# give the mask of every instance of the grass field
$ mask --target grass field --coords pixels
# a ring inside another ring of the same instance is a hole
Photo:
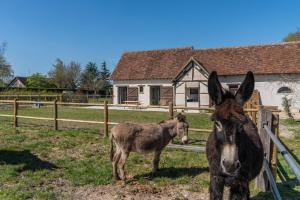
[[[119,184],[113,181],[111,175],[111,166],[108,156],[109,145],[107,139],[103,139],[103,135],[99,135],[100,126],[80,127],[73,123],[60,125],[61,131],[52,131],[52,123],[47,124],[43,121],[21,120],[20,127],[15,130],[12,126],[11,120],[1,118],[0,129],[0,199],[76,199],[75,195],[88,188],[93,191],[98,190],[102,187],[112,187]],[[152,192],[160,189],[164,194],[164,188],[172,187],[177,188],[184,186],[187,191],[199,194],[206,193],[209,181],[207,160],[204,153],[187,152],[182,150],[176,150],[166,149],[162,154],[159,173],[151,181],[147,177],[151,169],[152,155],[145,155],[131,154],[126,166],[129,180],[126,184],[129,188],[138,186],[152,188]],[[167,118],[168,113],[158,112],[123,111],[110,110],[109,120],[116,122],[126,121],[145,122],[157,122]],[[94,110],[65,107],[60,110],[59,117],[64,118],[95,120],[102,121],[103,114],[102,110]],[[293,176],[287,171],[290,181],[285,184],[279,184],[280,191],[284,194],[284,199],[295,199],[299,197],[299,187],[293,184]],[[188,120],[192,128],[211,128],[211,123],[207,114],[188,114]],[[287,126],[296,132],[296,139],[292,141],[282,140],[291,147],[292,152],[299,157],[300,125],[284,121]],[[53,117],[52,108],[43,108],[39,109],[25,108],[20,110],[19,115]],[[197,145],[203,145],[208,133],[190,133],[191,142]],[[251,192],[254,199],[273,199],[270,193],[262,193],[254,189],[251,183]],[[12,111],[8,109],[0,112],[8,114]],[[122,190],[123,186],[119,186],[118,190]],[[177,199],[185,199],[179,195]]]

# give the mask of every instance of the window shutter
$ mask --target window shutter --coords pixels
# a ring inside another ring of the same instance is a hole
[[[128,87],[127,100],[130,101],[138,101],[138,87]]]

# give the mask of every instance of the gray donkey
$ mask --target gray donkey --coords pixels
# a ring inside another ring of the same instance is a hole
[[[110,151],[110,158],[112,163],[113,171],[113,177],[117,180],[121,179],[125,181],[126,179],[124,168],[125,164],[130,152],[145,153],[149,153],[154,152],[154,156],[152,170],[152,174],[155,174],[157,172],[160,159],[160,155],[163,148],[176,136],[178,136],[184,144],[188,142],[188,124],[184,115],[178,114],[175,118],[163,121],[158,124],[145,124],[125,123],[121,123],[115,126],[111,129],[110,140],[111,144]],[[114,142],[116,146],[116,151],[114,154],[113,146]],[[120,176],[118,175],[118,171],[117,167],[119,164]]]

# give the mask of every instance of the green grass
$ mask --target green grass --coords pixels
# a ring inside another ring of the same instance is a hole
[[[82,186],[94,187],[101,185],[114,184],[111,175],[111,166],[108,156],[109,145],[107,139],[102,139],[98,126],[87,129],[82,128],[78,129],[63,129],[63,123],[60,131],[52,131],[52,123],[47,126],[41,126],[41,121],[33,126],[34,122],[30,120],[20,122],[21,127],[16,130],[12,127],[11,121],[1,118],[0,129],[0,199],[69,199],[73,190]],[[208,166],[205,154],[178,150],[165,149],[162,154],[159,173],[152,180],[146,179],[151,169],[152,155],[141,155],[134,153],[130,155],[125,167],[129,178],[128,185],[133,184],[164,186],[175,185],[189,185],[189,190],[199,192],[207,192],[209,181]],[[158,122],[168,117],[168,113],[160,112],[120,111],[110,110],[110,121],[119,122],[123,121],[146,122]],[[59,117],[66,118],[103,121],[103,110],[77,109],[69,107],[64,107],[60,110]],[[207,114],[188,114],[188,120],[192,128],[211,128],[211,123]],[[53,117],[52,108],[47,107],[39,109],[23,108],[19,111],[21,115]],[[285,199],[294,199],[299,196],[299,186],[280,183],[279,188]],[[204,145],[208,133],[190,133],[191,144]],[[292,141],[284,141],[299,158],[299,137],[300,129],[296,129],[297,133],[296,139]],[[272,199],[272,195],[268,193],[263,193],[255,189],[252,182],[251,187],[251,193],[254,199]],[[60,192],[59,187],[71,188],[68,194]],[[1,113],[11,113],[11,110],[1,110]],[[287,172],[292,180],[291,172]]]

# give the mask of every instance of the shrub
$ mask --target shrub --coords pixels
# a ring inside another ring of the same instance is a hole
[[[286,98],[288,97],[286,96],[282,98],[282,105],[286,114],[287,114],[288,118],[294,120],[294,118],[291,111],[291,106],[290,99]]]

